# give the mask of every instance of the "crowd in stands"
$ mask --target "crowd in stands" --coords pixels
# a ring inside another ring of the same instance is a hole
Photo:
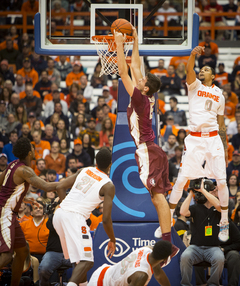
[[[59,181],[77,172],[79,168],[95,165],[95,155],[100,147],[105,146],[112,150],[117,113],[118,79],[115,75],[111,79],[103,74],[100,78],[101,62],[96,63],[93,74],[87,74],[87,67],[82,65],[80,56],[71,57],[65,56],[52,57],[39,55],[34,52],[34,37],[30,34],[21,34],[14,25],[5,35],[1,33],[0,44],[0,173],[6,168],[7,164],[16,159],[11,151],[18,138],[26,137],[34,144],[36,160],[32,162],[32,167],[37,176],[49,181]],[[225,114],[227,127],[229,164],[226,170],[230,201],[229,200],[230,215],[240,231],[240,102],[240,53],[233,64],[232,73],[225,72],[224,63],[218,62],[219,49],[217,45],[211,38],[210,31],[202,33],[202,41],[198,44],[205,47],[205,53],[196,60],[196,72],[204,65],[210,65],[215,71],[216,75],[214,83],[222,89],[225,100]],[[188,57],[176,57],[171,58],[169,66],[165,66],[164,59],[158,59],[158,66],[150,68],[146,63],[146,69],[160,78],[162,83],[157,102],[161,125],[161,144],[169,159],[169,177],[173,185],[177,176],[184,146],[184,139],[188,133],[187,127],[188,121],[185,111],[178,108],[178,96],[187,96],[186,81],[186,66]],[[30,255],[26,269],[32,268],[31,276],[35,282],[40,279],[50,278],[52,273],[46,274],[43,270],[36,274],[39,263],[41,269],[45,269],[47,260],[42,257],[49,251],[54,251],[62,254],[60,243],[54,248],[49,239],[51,232],[54,238],[56,234],[46,218],[46,206],[52,203],[56,198],[56,192],[46,193],[41,190],[30,187],[28,196],[42,203],[38,206],[33,206],[23,203],[19,213],[19,220],[29,245]],[[34,0],[24,0],[9,1],[1,1],[0,10],[38,12],[38,2]],[[228,4],[224,6],[218,5],[216,0],[210,0],[209,4],[205,1],[196,1],[196,11],[240,11],[239,0],[237,5],[230,0]],[[88,7],[81,1],[65,1],[54,1],[52,12],[79,11],[88,11]],[[102,217],[102,206],[91,215],[91,230],[95,230]],[[181,11],[181,5],[171,5],[171,1],[166,0],[159,12],[172,12]],[[59,33],[56,26],[65,24],[66,18],[56,16],[52,22],[52,29]],[[154,6],[156,1],[143,1],[144,8],[149,10]],[[170,25],[176,26],[179,21],[178,17],[169,17]],[[170,109],[166,111],[164,97],[170,96]],[[93,100],[95,88],[99,90],[99,95],[95,106]],[[202,19],[201,25],[206,27],[210,26],[209,18]],[[220,16],[216,21],[220,27],[224,21]],[[225,35],[219,32],[215,38],[222,39]],[[240,16],[236,16],[236,24],[240,25]],[[1,24],[7,23],[8,19],[0,19]],[[163,19],[158,15],[159,24],[163,24]],[[65,88],[60,87],[60,82],[65,82]],[[69,261],[65,261],[65,265],[69,265]],[[44,264],[40,265],[43,258]]]

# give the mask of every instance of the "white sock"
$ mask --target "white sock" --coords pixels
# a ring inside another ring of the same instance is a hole
[[[171,217],[171,222],[172,224],[173,216],[175,209],[171,209],[170,207]]]
[[[77,286],[77,284],[73,282],[68,282],[67,286]]]
[[[221,210],[221,222],[224,221],[228,221],[228,209],[226,210]]]
[[[87,286],[88,282],[87,281],[83,283],[80,283],[79,286]]]

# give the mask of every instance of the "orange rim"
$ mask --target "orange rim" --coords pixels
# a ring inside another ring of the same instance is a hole
[[[92,39],[93,41],[102,42],[105,40],[105,41],[111,43],[109,42],[115,41],[114,36],[112,35],[94,35],[96,36],[92,36]],[[134,38],[135,37],[126,35],[125,43],[126,42],[130,42],[134,40]]]

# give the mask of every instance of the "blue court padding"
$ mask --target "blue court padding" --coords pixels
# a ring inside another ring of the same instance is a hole
[[[150,195],[146,188],[143,185],[139,177],[137,164],[134,156],[136,148],[129,131],[127,119],[127,108],[129,104],[130,98],[120,78],[119,82],[118,99],[118,111],[114,135],[112,165],[110,175],[116,189],[113,205],[112,216],[113,221],[158,221],[157,213],[151,201]],[[155,113],[154,111],[153,120],[153,129],[156,136],[157,132]],[[157,143],[157,135],[154,142]]]
[[[116,239],[116,250],[114,256],[110,259],[106,257],[107,251],[107,244],[109,240],[104,230],[102,223],[100,223],[97,229],[93,242],[94,261],[94,265],[92,269],[88,272],[88,281],[95,270],[100,266],[105,263],[112,265],[120,261],[134,250],[143,246],[154,245],[158,240],[153,236],[154,232],[158,226],[158,223],[128,223],[113,223],[113,227]],[[185,246],[180,238],[172,227],[172,243],[173,243],[180,248],[179,252],[172,260],[170,264],[163,268],[165,272],[169,279],[171,286],[180,286],[181,277],[179,264],[180,260],[180,255],[185,250]],[[153,277],[148,285],[153,286],[159,285]]]

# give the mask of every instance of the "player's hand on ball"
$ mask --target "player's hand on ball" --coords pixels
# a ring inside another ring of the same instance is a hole
[[[134,38],[135,39],[139,38],[138,37],[136,29],[133,25],[132,27],[132,35]]]
[[[114,35],[116,44],[120,43],[121,45],[123,43],[126,37],[126,35],[122,35],[124,34],[118,32],[114,30]]]
[[[114,242],[110,241],[108,243],[108,249],[107,247],[108,252],[107,256],[111,258],[112,258],[113,255],[115,251],[116,246]]]

